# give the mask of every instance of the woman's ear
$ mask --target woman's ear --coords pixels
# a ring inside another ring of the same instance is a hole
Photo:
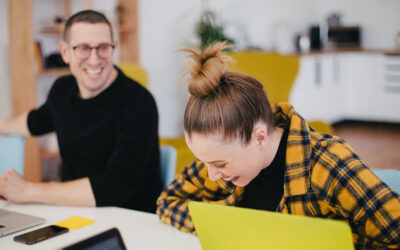
[[[266,146],[268,143],[268,137],[267,128],[264,126],[260,126],[262,127],[256,127],[253,131],[253,137],[256,143],[259,150],[262,151],[266,148]]]

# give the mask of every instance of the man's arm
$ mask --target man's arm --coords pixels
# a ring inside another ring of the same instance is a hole
[[[26,181],[14,170],[9,170],[0,177],[0,196],[7,200],[14,202],[23,204],[26,203],[41,203],[57,205],[84,206],[95,206],[96,203],[88,177],[66,182],[35,183]]]
[[[23,136],[29,136],[31,135],[29,130],[27,124],[28,111],[27,111],[6,120],[0,121],[0,135],[11,134],[15,134]]]

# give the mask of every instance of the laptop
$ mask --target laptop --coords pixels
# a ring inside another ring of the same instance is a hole
[[[0,237],[34,226],[41,224],[45,222],[44,218],[37,217],[21,213],[11,211],[3,209],[0,209]]]
[[[126,250],[126,248],[119,231],[117,228],[112,228],[108,230],[88,238],[66,247],[65,247],[60,250],[99,250],[97,249],[106,250]]]
[[[274,250],[287,249],[318,250],[322,249],[327,250],[340,250],[354,249],[352,239],[350,226],[344,222],[318,218],[284,214],[281,213],[212,204],[193,201],[189,203],[189,210],[203,250],[222,250],[227,249],[231,250],[242,249],[269,249]]]

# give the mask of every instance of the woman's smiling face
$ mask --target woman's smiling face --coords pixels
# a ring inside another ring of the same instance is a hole
[[[240,139],[236,139],[228,140],[219,133],[211,134],[192,133],[190,137],[185,132],[185,138],[188,146],[197,158],[205,164],[208,170],[209,177],[212,181],[216,181],[221,178],[238,186],[245,186],[253,180],[266,165],[266,156],[264,151],[265,141],[259,141],[262,140],[268,141],[265,131],[265,138],[260,138],[256,130],[248,144],[244,145]]]

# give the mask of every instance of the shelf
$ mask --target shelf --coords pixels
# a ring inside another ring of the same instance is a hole
[[[53,151],[41,150],[41,158],[44,159],[56,158],[60,157],[59,151]]]
[[[56,68],[46,69],[38,74],[40,76],[56,75],[57,76],[67,75],[71,74],[70,69],[67,67],[63,67],[65,68]]]
[[[54,34],[61,35],[63,32],[63,26],[61,25],[59,26],[54,26],[44,27],[41,29],[41,33],[46,34]]]
[[[132,33],[137,31],[137,28],[133,26],[132,26],[122,25],[124,26],[121,26],[118,28],[118,32],[121,33]]]

